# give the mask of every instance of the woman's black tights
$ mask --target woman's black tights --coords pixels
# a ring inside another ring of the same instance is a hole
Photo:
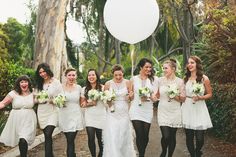
[[[202,146],[203,148],[204,142],[204,130],[199,130],[185,129],[186,137],[186,144],[189,152],[191,156],[191,157],[195,157],[196,154],[196,157],[201,157],[202,152],[201,151]],[[196,147],[195,149],[194,142],[194,134],[195,136],[196,143]]]
[[[139,157],[144,157],[146,148],[148,144],[149,138],[149,132],[151,124],[149,123],[148,123],[141,121],[137,120],[133,120],[132,123],[135,130],[136,136],[136,143],[139,153]]]
[[[24,138],[20,138],[19,141],[19,147],[20,153],[20,157],[27,157],[28,144],[26,140]]]
[[[43,131],[45,139],[45,157],[53,157],[53,149],[52,142],[53,144],[52,138],[52,134],[55,128],[55,126],[49,125],[47,126],[43,129]]]
[[[67,157],[76,157],[75,150],[75,142],[74,142],[76,137],[77,131],[75,132],[64,132],[64,133],[66,137],[67,143]]]
[[[167,152],[167,148],[168,150],[168,157],[172,157],[173,154],[175,149],[176,143],[176,134],[177,128],[174,128],[166,126],[160,126],[161,131],[162,135],[161,142],[162,149],[162,153],[161,153],[160,157],[165,157]]]
[[[95,133],[96,135],[99,147],[99,152],[98,157],[102,157],[103,150],[102,135],[102,129],[100,129],[92,127],[86,127],[86,129],[88,137],[88,143],[89,149],[91,153],[92,157],[96,157],[96,150],[95,137]]]

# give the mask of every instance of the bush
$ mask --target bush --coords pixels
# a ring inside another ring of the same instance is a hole
[[[236,130],[236,84],[230,83],[222,85],[214,84],[213,87],[213,98],[208,101],[207,102],[209,110],[213,124],[213,128],[211,131],[218,137],[224,138],[227,141],[234,143],[236,143],[236,136],[235,138]]]

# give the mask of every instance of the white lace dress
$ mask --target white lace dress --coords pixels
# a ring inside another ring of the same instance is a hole
[[[33,98],[33,94],[28,94],[30,95],[24,96],[18,95],[15,91],[11,91],[8,95],[9,96],[13,99],[12,104],[12,109],[8,118],[5,126],[1,134],[0,138],[0,142],[4,143],[5,145],[13,147],[17,145],[18,145],[19,141],[20,138],[24,138],[27,142],[29,145],[33,143],[35,138],[37,122],[36,115],[33,109],[32,109],[34,105]]]
[[[80,100],[81,90],[83,89],[78,84],[74,90],[70,92],[68,91],[64,91],[64,95],[66,96],[66,107],[60,108],[59,111],[59,129],[64,132],[74,132],[78,130],[83,130],[84,128],[84,120],[82,112],[80,105]]]
[[[98,102],[97,100],[97,105],[95,106],[93,106],[85,108],[84,114],[85,116],[85,123],[86,127],[92,127],[100,129],[103,129],[106,115],[106,110],[105,106],[103,102],[99,100]],[[83,91],[81,95],[82,97],[86,97],[84,96],[85,90],[85,86],[82,91]]]
[[[185,89],[183,80],[177,77],[176,78],[172,80],[168,80],[164,77],[161,77],[159,80],[159,85],[160,99],[158,107],[158,122],[159,126],[167,126],[175,128],[179,128],[182,127],[182,122],[181,107],[181,103],[173,99],[170,100],[167,93],[168,87],[169,86],[177,86],[179,90],[181,96],[185,96]]]
[[[205,100],[201,100],[194,102],[193,101],[191,97],[192,97],[192,87],[193,81],[189,80],[188,80],[186,84],[186,94],[187,96],[185,101],[182,106],[182,113],[183,127],[188,129],[199,130],[205,130],[208,128],[209,128],[213,127],[208,110],[206,105]]]
[[[154,81],[152,82],[151,83],[150,79],[142,80],[141,79],[139,75],[135,76],[131,79],[133,81],[134,91],[134,98],[131,103],[130,111],[129,112],[131,120],[138,120],[143,121],[149,123],[151,123],[153,116],[153,103],[151,100],[149,101],[144,102],[140,105],[141,100],[139,96],[139,89],[142,87],[148,87],[152,92],[156,92],[158,88],[158,78],[156,77],[154,77]]]
[[[125,81],[124,79],[121,84],[116,84],[112,79],[110,82],[110,90],[114,90],[116,94],[116,99],[114,103],[115,112],[110,112],[110,110],[107,110],[106,119],[104,128],[103,132],[103,136],[104,148],[103,157],[135,157],[136,155],[134,148],[133,141],[132,130],[132,126],[129,118],[128,107],[128,102],[126,98],[127,93],[128,93]]]
[[[43,129],[47,126],[49,125],[56,126],[58,125],[58,107],[50,103],[45,103],[47,104],[40,104],[39,103],[37,112],[39,125],[41,129]],[[43,90],[44,90],[48,92],[49,97],[52,97],[50,98],[57,96],[59,94],[63,93],[63,89],[61,84],[60,81],[53,78],[52,82],[51,83],[46,85],[44,83]]]

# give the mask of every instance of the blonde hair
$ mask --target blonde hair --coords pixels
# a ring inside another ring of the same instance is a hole
[[[177,70],[177,66],[176,61],[175,59],[169,59],[165,61],[164,64],[169,64],[171,68],[172,68],[176,71]]]

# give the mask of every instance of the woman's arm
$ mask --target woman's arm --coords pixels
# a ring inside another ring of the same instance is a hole
[[[211,84],[209,78],[205,75],[203,75],[205,90],[205,95],[202,96],[198,96],[198,99],[201,100],[206,100],[211,98],[212,96],[212,89]]]
[[[133,87],[133,80],[128,80],[126,83],[126,84],[128,91],[128,98],[131,102],[134,98],[134,94]]]
[[[4,108],[7,104],[8,105],[12,102],[13,98],[11,96],[7,95],[0,103],[0,109]]]

